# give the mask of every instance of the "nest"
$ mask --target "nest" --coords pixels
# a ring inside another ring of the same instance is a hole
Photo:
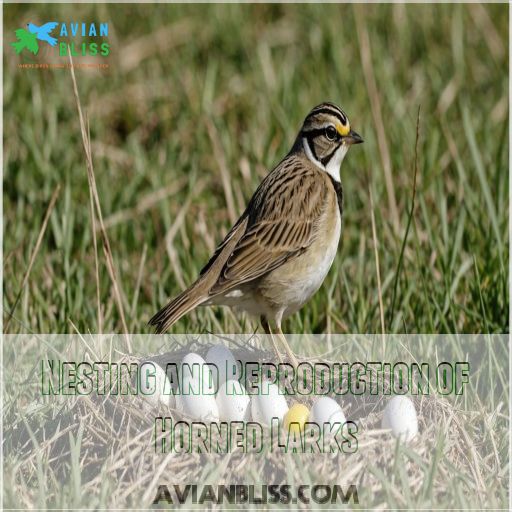
[[[236,450],[228,454],[176,453],[156,454],[154,443],[154,419],[159,416],[179,417],[177,412],[161,406],[149,411],[147,399],[141,396],[128,396],[91,394],[66,400],[60,408],[42,408],[26,416],[20,416],[11,411],[4,439],[4,451],[7,461],[12,454],[23,457],[15,476],[37,495],[39,463],[48,462],[47,497],[57,499],[60,483],[68,482],[73,471],[80,471],[82,492],[98,494],[106,478],[114,484],[110,506],[150,506],[158,486],[163,481],[171,484],[214,482],[226,484],[245,483],[248,477],[274,484],[293,481],[299,483],[319,482],[359,486],[360,501],[367,495],[365,506],[406,506],[412,499],[419,498],[428,486],[433,495],[441,497],[447,492],[446,484],[454,471],[460,473],[465,490],[482,501],[499,490],[489,490],[485,480],[485,472],[495,467],[498,456],[493,450],[479,450],[467,424],[471,421],[471,415],[454,409],[450,402],[434,395],[413,397],[419,420],[419,434],[411,443],[403,444],[381,428],[382,396],[369,395],[345,396],[341,401],[345,416],[358,424],[358,448],[354,454],[336,453],[285,455],[278,450],[261,454],[247,454]],[[193,342],[187,346],[178,346],[176,350],[144,358],[156,362],[164,368],[168,362],[180,362],[187,353],[195,352],[204,357],[210,346]],[[246,345],[235,345],[231,350],[240,361],[275,360],[275,354]],[[143,359],[124,356],[122,362],[139,362]],[[313,398],[305,397],[301,402],[311,407]],[[397,474],[401,475],[402,482],[395,481]],[[334,361],[317,359],[328,364]],[[431,475],[431,466],[437,469]],[[436,465],[435,458],[443,462]]]

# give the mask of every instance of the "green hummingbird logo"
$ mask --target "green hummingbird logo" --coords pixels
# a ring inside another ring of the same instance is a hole
[[[16,42],[12,42],[11,45],[14,47],[16,54],[20,54],[23,49],[26,49],[31,52],[35,55],[37,55],[39,48],[37,41],[37,34],[31,32],[22,28],[16,30],[15,34],[18,40]]]

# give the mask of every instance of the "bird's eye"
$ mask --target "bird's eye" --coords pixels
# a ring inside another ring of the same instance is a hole
[[[334,126],[330,125],[327,128],[326,126],[325,133],[326,137],[331,141],[335,140],[337,136],[337,131]]]

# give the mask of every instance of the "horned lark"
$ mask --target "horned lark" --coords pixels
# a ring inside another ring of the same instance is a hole
[[[281,330],[282,320],[300,309],[320,287],[330,268],[335,256],[340,238],[343,207],[343,194],[340,179],[340,166],[351,145],[363,142],[362,138],[351,129],[348,118],[342,110],[332,103],[324,103],[315,107],[308,115],[288,155],[266,176],[257,189],[244,212],[219,246],[194,283],[160,310],[149,322],[161,334],[184,315],[199,305],[224,305],[240,309],[260,318],[265,331],[270,335],[278,354],[271,330],[280,338],[292,363],[296,366],[296,360]]]

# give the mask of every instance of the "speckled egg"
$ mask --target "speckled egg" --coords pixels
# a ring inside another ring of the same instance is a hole
[[[308,421],[317,424],[322,428],[324,423],[332,425],[339,422],[342,426],[346,421],[345,416],[339,404],[333,399],[329,397],[319,397],[314,403],[311,409],[310,417]]]
[[[391,429],[393,436],[398,437],[406,442],[411,440],[418,434],[418,420],[414,404],[411,399],[405,396],[395,396],[389,400],[385,408],[381,424],[382,428]]]
[[[268,394],[259,393],[252,396],[251,405],[252,420],[261,424],[270,426],[272,418],[276,417],[281,421],[288,410],[288,406],[285,397],[281,394],[279,394],[279,388],[274,384],[268,384]]]
[[[228,380],[220,385],[216,398],[216,401],[219,413],[220,420],[229,422],[234,421],[248,421],[250,417],[250,398],[246,392],[245,388],[236,380]]]

